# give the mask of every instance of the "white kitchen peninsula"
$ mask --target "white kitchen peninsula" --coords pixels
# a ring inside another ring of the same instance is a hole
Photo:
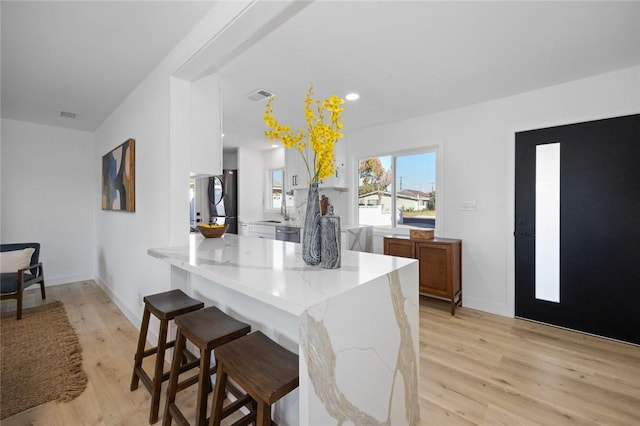
[[[170,263],[172,271],[172,288],[179,288],[204,301],[206,305],[216,305],[234,317],[251,323],[254,330],[260,330],[285,347],[300,355],[300,387],[277,403],[274,409],[275,421],[282,425],[383,424],[392,425],[417,424],[419,418],[418,389],[419,335],[418,292],[418,264],[416,260],[350,251],[343,252],[341,269],[330,270],[303,264],[300,244],[228,235],[218,239],[205,239],[199,235],[191,235],[189,246],[149,249],[149,255]]]

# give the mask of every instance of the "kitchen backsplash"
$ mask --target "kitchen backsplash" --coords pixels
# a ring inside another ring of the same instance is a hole
[[[334,214],[341,217],[343,223],[348,223],[347,219],[348,205],[348,192],[325,188],[320,188],[320,196],[324,195],[329,198],[329,203],[334,206]],[[292,218],[298,218],[301,223],[303,224],[306,208],[308,192],[306,189],[294,190],[294,206],[293,211],[287,211]]]

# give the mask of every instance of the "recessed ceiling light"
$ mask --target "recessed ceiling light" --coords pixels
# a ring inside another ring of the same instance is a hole
[[[345,97],[346,100],[350,101],[354,101],[358,99],[359,99],[360,95],[356,93],[348,93]]]

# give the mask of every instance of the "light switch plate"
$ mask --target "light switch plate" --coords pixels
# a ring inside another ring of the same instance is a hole
[[[476,211],[477,209],[477,204],[476,200],[462,200],[460,204],[460,210],[465,211]]]

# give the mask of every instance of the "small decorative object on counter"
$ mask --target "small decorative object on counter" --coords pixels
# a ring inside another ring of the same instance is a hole
[[[333,206],[329,205],[327,214],[320,217],[321,249],[321,259],[320,266],[327,269],[333,269],[340,268],[341,264],[340,217],[333,214]]]
[[[319,181],[333,175],[335,171],[335,143],[343,137],[342,128],[343,99],[334,94],[322,100],[313,99],[313,86],[311,86],[304,99],[304,113],[306,125],[306,131],[301,128],[294,130],[288,125],[283,125],[276,119],[272,108],[272,104],[275,98],[271,97],[267,103],[263,119],[267,127],[265,134],[271,141],[278,140],[287,148],[295,148],[300,154],[304,162],[309,178],[309,189],[304,227],[303,242],[303,260],[310,265],[316,265],[320,263],[320,204],[318,186]]]
[[[434,230],[432,229],[420,230],[411,229],[410,232],[410,239],[421,239],[432,240],[434,237]]]
[[[324,194],[321,196],[320,203],[321,216],[323,216],[327,214],[327,210],[329,203],[329,199]]]
[[[305,263],[309,265],[318,265],[321,260],[321,240],[320,217],[319,191],[317,182],[311,182],[309,186],[304,225],[302,245],[302,256]]]
[[[206,238],[217,238],[222,237],[227,230],[229,226],[228,224],[223,224],[219,225],[215,224],[199,224],[198,228],[201,234]]]

